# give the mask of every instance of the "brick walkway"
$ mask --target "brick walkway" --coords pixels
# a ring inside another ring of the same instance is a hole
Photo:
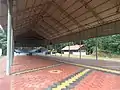
[[[5,68],[6,58],[3,58],[2,62],[0,64],[0,90],[38,90],[51,89],[48,87],[56,87],[54,88],[50,88],[53,90],[62,90],[59,88],[61,88],[65,90],[105,90],[120,90],[120,75],[112,74],[104,72],[98,71],[91,69],[88,70],[87,68],[80,67],[63,63],[61,63],[52,59],[53,58],[48,58],[36,56],[17,56],[16,58],[15,56],[14,64],[13,64],[11,72],[14,74],[10,76],[5,76]],[[18,74],[19,75],[14,75],[15,73],[18,73]],[[23,72],[25,73],[19,73],[17,72]],[[30,71],[28,72],[24,72],[25,71]],[[59,89],[56,89],[57,88]]]
[[[120,90],[120,76],[111,74],[105,73],[99,71],[95,71],[90,74],[83,80],[73,89],[71,90]]]
[[[0,87],[3,87],[0,90],[10,90],[11,87],[11,90],[44,90],[42,89],[46,88],[54,83],[55,83],[62,80],[62,79],[66,78],[73,73],[80,69],[83,69],[79,67],[66,64],[61,64],[61,65],[51,68],[47,68],[39,71],[31,72],[27,73],[14,76],[13,75],[9,76],[10,77],[4,76],[0,77]],[[40,57],[34,56],[30,57],[32,56],[19,56],[15,57],[14,63],[12,67],[12,72],[15,72],[27,70],[35,68],[38,68],[52,65],[60,63],[60,62],[55,61],[48,59],[50,60],[41,59]],[[62,72],[59,73],[50,73],[51,70],[58,70]],[[5,62],[5,60],[3,60],[2,64],[6,63]]]

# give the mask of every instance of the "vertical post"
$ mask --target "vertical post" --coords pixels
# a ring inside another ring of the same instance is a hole
[[[56,45],[55,43],[55,45],[55,57],[57,52]]]
[[[68,43],[69,49],[69,53],[68,57],[70,58],[70,42]]]
[[[11,20],[12,20],[11,16],[10,7],[10,2],[11,4],[10,0],[7,0],[8,10],[8,14],[7,27],[7,60],[6,71],[6,75],[10,75],[10,68],[11,56],[11,52],[12,54],[11,49],[11,27],[12,29],[11,24]]]
[[[48,53],[48,44],[46,47],[47,51],[46,49],[47,53],[45,55],[49,54]]]
[[[79,58],[81,61],[81,39],[79,42]]]
[[[51,45],[51,57],[53,53],[52,54],[53,46],[51,43],[50,47]]]
[[[62,44],[60,44],[61,50],[61,57],[62,55]]]
[[[11,53],[11,59],[10,64],[12,67],[14,55],[14,44],[13,33],[13,29],[11,27],[11,51],[10,55]]]
[[[97,33],[97,28],[96,30],[96,60],[98,60],[98,55],[97,51],[99,50],[97,50],[98,44]]]
[[[98,52],[97,54],[98,48],[97,50],[98,44],[98,40],[96,36],[96,60],[98,60]]]

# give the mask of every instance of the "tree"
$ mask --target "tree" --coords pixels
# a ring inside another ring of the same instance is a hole
[[[6,55],[7,47],[7,39],[6,32],[0,29],[0,48],[2,48],[2,54],[5,55]]]
[[[90,38],[92,39],[84,40],[83,41],[84,45],[85,43],[87,54],[92,54],[93,53],[96,46],[96,39],[94,38]]]

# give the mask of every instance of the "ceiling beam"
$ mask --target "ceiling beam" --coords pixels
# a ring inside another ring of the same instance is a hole
[[[24,30],[26,29],[24,28],[21,30],[14,30],[14,35],[15,37],[21,34],[25,33],[29,31],[29,29]]]
[[[35,32],[46,39],[49,39],[49,36],[45,35],[47,34],[41,31],[37,28],[35,29],[36,28],[32,29],[34,28],[30,29]],[[39,30],[39,31],[38,32],[38,30]]]
[[[40,21],[47,25],[50,29],[54,30],[57,34],[60,32],[51,25],[44,20]]]
[[[37,25],[38,22],[43,19],[45,12],[51,7],[51,3],[49,2],[45,3],[43,6],[45,7],[41,7],[44,9],[42,10],[38,13],[34,19],[33,24],[32,22],[32,27],[36,27],[34,26]],[[40,18],[41,18],[41,19],[40,20]]]
[[[62,27],[68,31],[70,31],[69,28],[68,28],[63,24],[56,19],[50,15],[51,14],[46,13],[53,22],[55,22],[55,24],[58,24]]]
[[[92,13],[94,17],[98,20],[98,23],[102,23],[100,24],[104,23],[103,19],[99,16],[95,10],[93,10],[93,8],[89,5],[88,4],[85,0],[79,0],[81,4],[83,4],[88,11]],[[91,0],[91,1],[92,1],[93,0]]]
[[[39,5],[32,7],[27,8],[23,10],[19,10],[15,12],[13,12],[13,17],[15,17],[22,13],[25,13],[27,11],[29,11],[29,13],[32,8],[37,8],[34,10],[37,10],[41,7],[45,5],[43,4],[39,4]]]
[[[69,18],[69,19],[75,23],[76,26],[77,24],[79,30],[79,27],[83,28],[85,27],[78,22],[76,21],[78,20],[76,20],[70,15],[62,8],[59,6],[61,5],[59,5],[54,1],[53,0],[51,1],[53,5],[57,8],[59,8],[57,9]]]
[[[52,2],[48,2],[43,5],[45,6],[44,9],[40,12],[38,13],[34,19],[33,24],[32,22],[31,28],[35,28],[36,26],[39,22],[40,21],[44,22],[44,23],[58,34],[60,32],[56,30],[58,29],[56,29],[45,21],[43,19],[45,16],[46,18],[45,14],[47,11],[47,9],[48,11],[52,4],[50,3]],[[42,26],[43,29],[46,29],[44,27]],[[50,30],[47,30],[48,31]],[[51,32],[49,32],[49,33],[50,33]],[[46,31],[46,30],[45,30],[45,31]]]
[[[53,33],[47,29],[45,27],[44,29],[44,25],[43,27],[40,23],[39,25],[41,29],[43,29],[47,34],[48,32],[51,37],[54,33]]]

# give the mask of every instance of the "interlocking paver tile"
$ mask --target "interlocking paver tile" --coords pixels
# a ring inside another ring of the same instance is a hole
[[[71,90],[120,90],[120,76],[118,75],[117,75],[106,73],[99,71],[95,71],[90,74],[84,79],[80,82],[78,83],[80,84],[76,85],[77,86],[73,89]]]

